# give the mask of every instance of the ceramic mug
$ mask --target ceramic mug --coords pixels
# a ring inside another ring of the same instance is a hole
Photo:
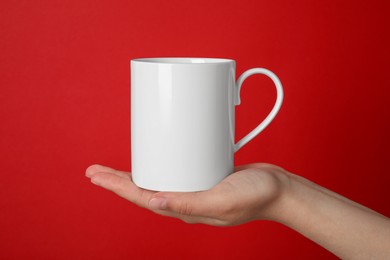
[[[143,58],[131,60],[131,140],[132,178],[135,184],[141,188],[158,191],[180,191],[185,192],[206,190],[211,188],[234,171],[234,153],[258,134],[273,120],[280,108],[283,100],[283,89],[280,81],[274,73],[264,68],[255,68],[247,70],[236,81],[235,68],[235,61],[230,59],[202,58]],[[234,144],[235,128],[235,106],[240,104],[240,91],[243,81],[248,77],[255,74],[263,74],[271,78],[276,87],[277,93],[276,103],[268,116],[253,130],[238,142]]]

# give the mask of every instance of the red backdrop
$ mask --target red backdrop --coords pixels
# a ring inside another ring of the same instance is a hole
[[[384,1],[212,1],[208,0],[188,1],[0,1],[0,141],[1,178],[0,183],[0,259],[147,259],[152,257],[190,259],[245,259],[330,258],[334,256],[297,233],[276,223],[259,221],[240,226],[223,228],[186,224],[181,221],[155,215],[91,184],[83,173],[89,164],[99,163],[130,171],[130,161],[129,60],[138,57],[169,56],[231,57],[237,61],[237,76],[247,69],[258,66],[273,70],[280,77],[285,89],[285,102],[274,122],[258,137],[237,153],[236,164],[259,162],[274,163],[303,176],[386,215],[390,216],[389,189],[389,110],[390,94],[389,5]],[[246,82],[242,91],[242,105],[237,108],[237,139],[241,138],[269,112],[275,99],[275,91],[269,79],[257,75]]]

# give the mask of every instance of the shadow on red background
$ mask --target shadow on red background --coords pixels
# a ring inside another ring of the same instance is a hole
[[[384,1],[174,1],[1,1],[0,6],[0,149],[1,170],[0,193],[0,259],[141,259],[145,258],[216,259],[331,259],[331,254],[298,234],[278,224],[269,222],[255,222],[236,227],[222,228],[186,224],[176,220],[154,215],[90,184],[84,173],[86,167],[94,162],[130,171],[129,60],[137,57],[176,56],[225,57],[237,60],[237,74],[256,66],[265,67],[277,73],[285,87],[285,103],[273,123],[258,137],[236,154],[236,164],[264,161],[276,164],[303,176],[386,215],[390,216],[388,163],[390,142],[388,135],[390,131],[388,106],[390,99],[389,85],[390,44],[388,35],[389,5]],[[274,89],[269,79],[258,76],[248,80],[243,87],[241,106],[237,108],[237,140],[254,127],[270,110],[275,98]]]

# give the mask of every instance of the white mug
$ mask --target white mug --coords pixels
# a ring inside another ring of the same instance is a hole
[[[131,60],[131,129],[132,179],[137,186],[145,189],[159,191],[178,191],[185,192],[206,190],[211,188],[234,171],[234,153],[262,131],[275,117],[281,106],[283,98],[283,91],[281,83],[277,76],[269,70],[262,68],[256,68],[245,71],[235,82],[235,61],[230,59],[200,58],[144,58]],[[263,74],[271,78],[276,86],[277,94],[276,102],[270,114],[253,130],[238,142],[234,144],[235,128],[235,106],[240,104],[240,91],[243,81],[248,77],[255,74]]]

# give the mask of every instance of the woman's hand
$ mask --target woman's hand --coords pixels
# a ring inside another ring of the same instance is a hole
[[[201,223],[219,226],[237,225],[253,220],[267,219],[281,223],[293,229],[344,259],[390,259],[390,223],[389,218],[316,184],[273,165],[260,163],[237,167],[235,173],[230,175],[210,190],[198,192],[157,192],[141,189],[132,182],[130,173],[119,171],[99,165],[90,166],[85,173],[93,183],[111,191],[132,202],[162,215],[178,218],[188,223]]]
[[[278,213],[278,205],[283,201],[284,192],[287,188],[289,184],[289,180],[288,173],[279,167],[269,164],[257,163],[236,167],[235,173],[230,175],[217,185],[210,190],[197,192],[158,192],[142,189],[138,187],[132,182],[131,173],[120,171],[107,167],[99,165],[93,165],[88,168],[85,175],[90,178],[92,183],[114,192],[118,195],[140,206],[148,209],[162,215],[174,217],[182,220],[188,223],[200,223],[219,226],[228,226],[240,224],[257,219],[273,219],[274,215]]]

